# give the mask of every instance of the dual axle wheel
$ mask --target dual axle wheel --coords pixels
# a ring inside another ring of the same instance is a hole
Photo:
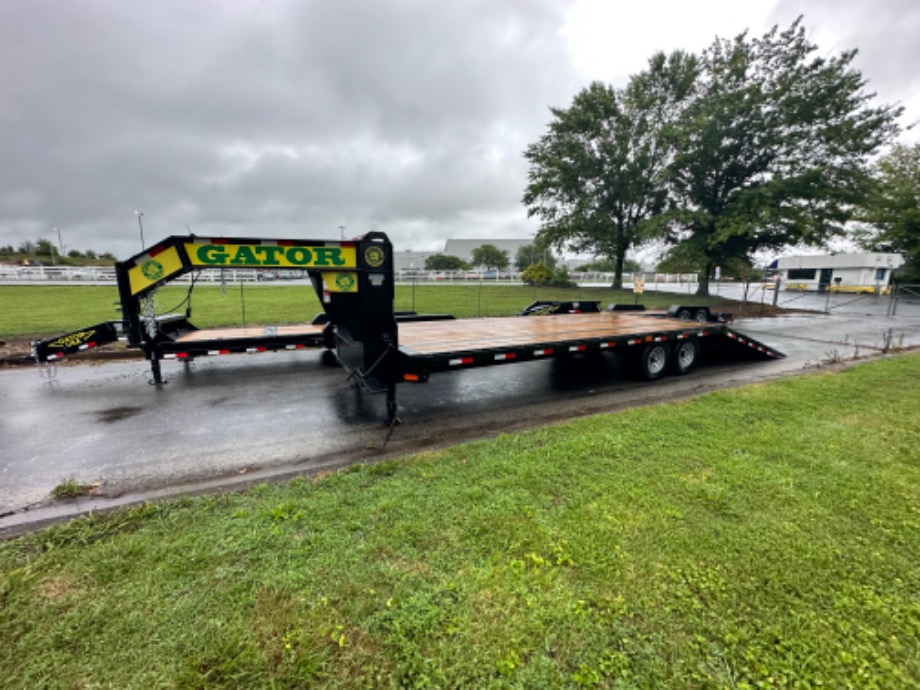
[[[647,380],[656,380],[665,374],[669,369],[676,374],[684,374],[690,371],[696,364],[699,358],[699,345],[695,339],[690,338],[678,341],[672,348],[666,343],[651,343],[647,345],[639,356],[638,365],[638,375]]]

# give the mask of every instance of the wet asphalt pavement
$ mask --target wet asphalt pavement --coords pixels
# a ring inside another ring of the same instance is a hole
[[[385,445],[384,398],[349,388],[341,371],[321,365],[319,351],[205,358],[192,363],[164,362],[165,387],[150,386],[148,364],[141,360],[96,364],[76,363],[45,371],[30,367],[0,371],[0,534],[10,534],[46,520],[186,492],[218,490],[422,450],[580,416],[695,395],[702,392],[793,375],[836,362],[878,356],[885,347],[920,348],[920,302],[901,302],[892,318],[888,297],[779,293],[780,306],[829,312],[737,321],[735,328],[784,352],[788,358],[776,361],[709,359],[685,377],[669,377],[654,383],[638,383],[625,376],[615,356],[542,361],[434,375],[428,384],[399,386],[399,411],[403,422]],[[67,479],[96,487],[96,496],[75,501],[52,501],[51,490]],[[723,295],[735,286],[720,286]]]

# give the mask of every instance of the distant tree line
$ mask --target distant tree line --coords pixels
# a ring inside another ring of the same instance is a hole
[[[79,264],[87,262],[108,262],[113,263],[118,260],[115,255],[109,252],[97,253],[92,250],[81,251],[74,249],[69,250],[65,256],[61,256],[58,247],[48,239],[40,239],[35,241],[28,240],[22,241],[16,248],[12,245],[0,246],[0,254],[13,259],[26,260],[36,260],[49,263],[72,264]]]
[[[822,246],[832,237],[851,236],[867,247],[904,252],[912,266],[920,268],[919,148],[898,147],[878,160],[900,131],[897,121],[902,107],[874,104],[863,77],[852,65],[855,49],[834,57],[819,56],[799,17],[786,31],[775,27],[759,38],[743,34],[731,40],[719,38],[699,55],[685,52],[659,53],[621,89],[595,82],[577,94],[569,108],[553,108],[547,133],[523,152],[530,168],[523,200],[529,215],[542,221],[537,241],[605,257],[614,265],[614,287],[621,287],[627,251],[651,242],[664,242],[669,248],[666,263],[699,273],[699,294],[706,294],[716,266],[751,267],[754,253],[800,245]]]

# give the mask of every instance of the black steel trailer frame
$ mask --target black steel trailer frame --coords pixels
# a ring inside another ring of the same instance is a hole
[[[160,360],[173,358],[186,361],[206,355],[324,347],[345,370],[348,381],[386,395],[386,422],[391,425],[397,421],[396,385],[403,382],[423,383],[434,373],[598,352],[614,352],[627,359],[645,379],[655,379],[670,371],[684,374],[696,364],[701,348],[708,345],[732,346],[765,358],[781,358],[782,353],[732,330],[721,316],[709,312],[708,308],[676,305],[665,313],[649,313],[634,305],[601,311],[596,302],[538,302],[520,312],[526,316],[445,321],[445,315],[422,316],[394,311],[393,246],[383,232],[372,232],[350,241],[235,239],[175,235],[116,265],[122,320],[100,324],[52,339],[32,343],[36,361],[45,362],[121,339],[142,350],[151,367],[152,383],[163,383]],[[305,269],[325,312],[309,325],[200,330],[192,324],[190,306],[183,313],[155,315],[152,296],[159,287],[193,271],[225,267],[242,267],[260,270]]]

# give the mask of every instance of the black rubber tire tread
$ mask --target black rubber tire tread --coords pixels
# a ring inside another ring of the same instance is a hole
[[[670,352],[666,343],[649,343],[642,352],[638,360],[638,373],[641,378],[651,381],[659,379],[667,372],[670,359]]]
[[[692,370],[697,364],[699,360],[700,352],[699,344],[695,338],[688,338],[690,339],[681,340],[676,343],[671,354],[671,371],[676,374],[681,375],[685,374]],[[688,350],[692,350],[692,356],[690,356]]]

